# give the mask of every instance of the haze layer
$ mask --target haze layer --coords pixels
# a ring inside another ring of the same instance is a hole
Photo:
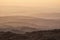
[[[55,18],[59,19],[60,17],[60,0],[0,0],[0,16],[16,16],[14,15],[18,16],[16,15],[22,16],[26,16],[37,17],[41,18],[39,17],[46,18],[52,18],[57,19]]]

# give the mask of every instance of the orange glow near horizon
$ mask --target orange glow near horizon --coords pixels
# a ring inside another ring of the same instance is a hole
[[[21,16],[46,17],[47,18],[47,17],[53,17],[54,16],[54,17],[57,17],[58,16],[58,17],[60,17],[59,15],[60,15],[60,0],[0,0],[0,16],[12,16],[13,15],[14,16],[14,15],[21,15]],[[56,16],[56,14],[58,15]],[[54,13],[55,13],[55,14]],[[54,15],[53,14],[54,14]],[[52,16],[51,16],[52,15]]]

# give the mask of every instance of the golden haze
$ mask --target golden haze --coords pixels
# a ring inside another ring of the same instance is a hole
[[[49,17],[50,19],[50,17],[53,18],[60,18],[59,14],[60,16],[60,0],[0,0],[0,16],[12,16],[17,15],[26,16],[39,17],[45,17],[45,18]],[[57,14],[57,15],[56,16],[56,14]],[[51,17],[51,15],[52,15],[52,16]]]

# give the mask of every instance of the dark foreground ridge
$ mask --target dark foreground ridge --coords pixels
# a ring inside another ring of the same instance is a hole
[[[49,30],[43,31],[39,31],[27,32],[25,34],[21,34],[13,33],[9,31],[7,32],[2,32],[1,30],[0,35],[0,40],[60,40],[60,29],[57,29],[53,30]]]

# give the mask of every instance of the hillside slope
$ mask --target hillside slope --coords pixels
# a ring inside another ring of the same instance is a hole
[[[60,20],[56,20],[48,19],[36,18],[32,17],[20,16],[7,16],[5,17],[0,17],[0,30],[4,30],[2,29],[7,30],[11,30],[11,29],[15,31],[19,31],[18,32],[21,30],[22,31],[33,31],[36,30],[34,31],[38,30],[42,30],[53,29],[59,29],[60,27]]]
[[[36,31],[30,32],[23,34],[18,34],[11,32],[10,31],[6,32],[1,31],[0,34],[0,40],[60,40],[60,29],[54,29],[56,30],[52,30],[40,31]]]

